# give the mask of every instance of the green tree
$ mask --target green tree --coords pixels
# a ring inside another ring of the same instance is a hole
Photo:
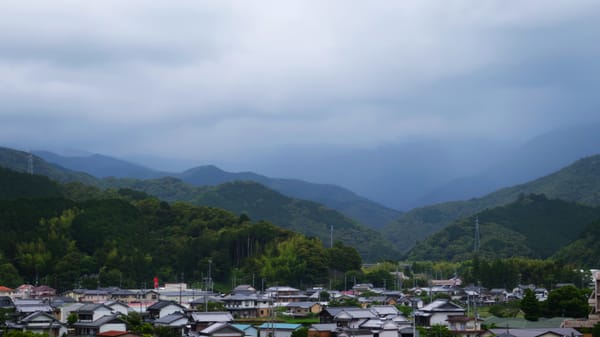
[[[291,333],[291,337],[307,337],[308,335],[308,328],[306,327],[301,327],[295,330]]]
[[[598,323],[597,323],[592,327],[592,331],[591,332],[593,337],[600,337],[600,322]]]
[[[589,309],[587,301],[587,297],[583,291],[573,286],[565,286],[553,290],[549,293],[547,301],[547,309],[546,316],[552,317],[556,316],[580,318],[586,317],[588,313]]]
[[[524,295],[523,299],[521,301],[521,309],[524,313],[524,319],[531,321],[537,321],[539,318],[541,313],[540,310],[540,305],[534,293],[531,289],[526,289]]]
[[[67,323],[69,327],[72,327],[78,320],[78,316],[76,312],[70,312],[67,318]]]
[[[333,247],[328,250],[330,266],[329,267],[334,270],[345,272],[352,270],[357,270],[361,269],[362,261],[360,256],[358,252],[355,248],[344,245],[341,241],[336,241]]]
[[[447,326],[438,324],[436,325],[432,325],[432,326],[428,328],[422,327],[418,327],[419,329],[419,335],[425,337],[454,337],[453,333],[449,330]]]

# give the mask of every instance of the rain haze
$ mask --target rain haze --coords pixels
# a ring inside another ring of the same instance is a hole
[[[435,200],[434,192],[460,178],[480,176],[514,162],[534,161],[509,179],[494,174],[494,188],[551,172],[581,156],[598,152],[598,138],[572,138],[583,133],[581,127],[593,134],[600,120],[600,2],[596,1],[325,1],[15,1],[0,3],[0,145],[28,150],[47,150],[65,154],[100,153],[163,170],[180,171],[194,166],[213,164],[230,171],[254,171],[262,174],[341,185],[392,208],[405,209]],[[571,138],[570,145],[555,145],[557,139]]]

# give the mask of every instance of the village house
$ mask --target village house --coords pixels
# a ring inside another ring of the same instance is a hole
[[[191,331],[198,332],[202,331],[209,326],[216,323],[230,323],[234,321],[233,316],[228,312],[192,312],[190,321],[191,327]]]
[[[266,290],[266,295],[274,300],[275,306],[279,306],[291,302],[297,302],[306,301],[308,297],[304,294],[301,293],[299,289],[294,288],[286,286],[279,286],[275,287],[271,287]]]
[[[583,337],[584,334],[572,328],[553,328],[549,329],[539,328],[534,329],[522,328],[517,329],[513,328],[493,328],[484,332],[479,336],[484,337],[501,336],[510,337]]]
[[[229,323],[215,323],[202,330],[198,333],[199,336],[214,337],[244,337],[244,331]]]
[[[253,326],[249,324],[233,324],[231,325],[243,331],[244,333],[244,337],[258,337],[258,330]]]
[[[123,315],[128,315],[131,310],[132,312],[132,309],[126,304],[120,301],[114,300],[103,303],[103,304],[108,307],[113,311],[111,312],[117,312]]]
[[[175,312],[168,315],[159,318],[153,321],[154,327],[164,327],[176,331],[176,334],[183,336],[187,330],[186,328],[188,324],[188,317],[184,314],[180,312]]]
[[[79,336],[93,336],[110,331],[126,331],[126,324],[124,320],[120,318],[118,314],[113,314],[111,315],[103,316],[96,320],[92,321],[78,321],[73,325],[75,329],[75,334]]]
[[[4,296],[11,297],[15,295],[15,291],[14,289],[3,286],[0,286],[0,297]]]
[[[289,316],[300,317],[305,317],[311,315],[311,314],[316,315],[320,313],[322,309],[322,305],[317,302],[290,302],[285,306],[286,310],[284,313]]]
[[[74,312],[77,314],[78,322],[92,322],[97,320],[103,317],[113,315],[113,310],[109,307],[103,304],[93,303],[86,303]]]
[[[431,303],[415,311],[415,318],[417,325],[423,326],[442,325],[448,326],[448,317],[454,315],[460,315],[464,316],[466,311],[464,308],[448,300],[436,300]]]
[[[473,317],[458,315],[452,315],[448,317],[448,328],[455,336],[460,337],[475,337],[479,335],[485,331],[481,327],[481,323],[483,320]]]
[[[109,291],[96,289],[97,290],[81,289],[74,289],[64,293],[64,296],[72,298],[76,301],[80,302],[103,303],[110,300],[110,295]]]
[[[337,327],[338,326],[334,323],[319,324],[313,324],[309,327],[308,332],[308,336],[306,337],[332,337],[336,335]]]
[[[7,322],[7,328],[10,330],[15,330],[32,332],[38,334],[47,334],[51,337],[59,337],[67,333],[67,329],[66,324],[62,323],[49,313],[40,311],[38,312],[33,312],[19,320],[15,323]]]
[[[173,313],[178,312],[184,313],[186,311],[185,307],[184,307],[177,303],[173,301],[160,301],[155,303],[147,308],[149,319],[154,320],[164,317]]]
[[[43,312],[48,314],[53,315],[54,311],[54,308],[39,299],[15,299],[13,301],[15,308],[15,314],[17,319],[21,319],[33,313],[38,312]]]
[[[291,337],[292,332],[302,327],[302,324],[278,323],[274,323],[269,322],[261,324],[258,328],[259,330],[259,337]]]

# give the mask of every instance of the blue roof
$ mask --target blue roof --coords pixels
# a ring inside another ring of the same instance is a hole
[[[299,328],[303,325],[301,324],[281,323],[264,323],[258,327],[260,328],[258,329],[272,329],[270,328],[285,330],[294,330]]]
[[[254,326],[250,325],[251,324],[233,324],[231,325],[239,329],[244,331],[245,330]]]

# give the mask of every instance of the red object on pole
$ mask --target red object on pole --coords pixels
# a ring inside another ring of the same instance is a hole
[[[159,285],[159,282],[158,277],[155,276],[153,280],[154,284],[154,289],[158,289]]]

